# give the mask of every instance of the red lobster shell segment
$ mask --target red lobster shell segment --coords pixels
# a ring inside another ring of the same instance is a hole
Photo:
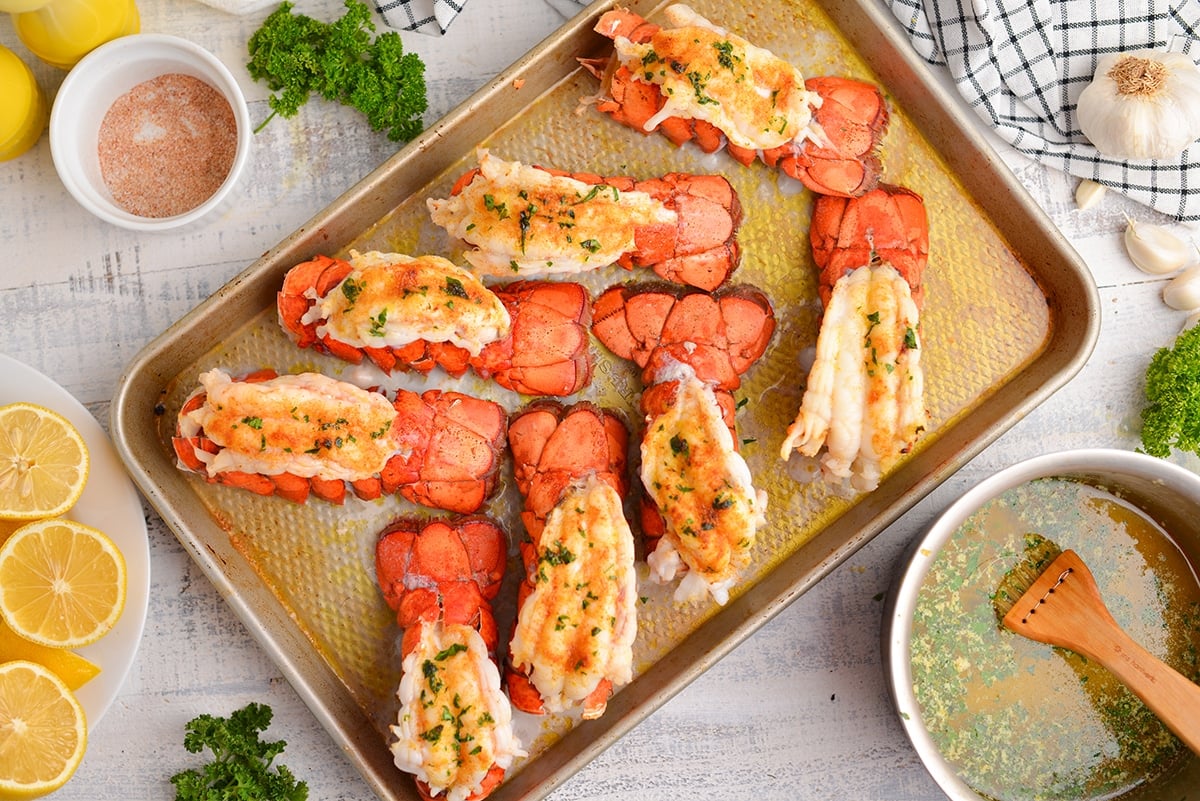
[[[580,707],[585,720],[602,716],[612,691],[631,680],[637,597],[634,538],[623,513],[623,499],[627,491],[628,430],[617,415],[585,401],[569,407],[545,400],[529,406],[510,420],[509,435],[518,487],[524,498],[523,520],[530,538],[521,545],[526,572],[519,594],[519,610],[511,642],[506,682],[514,707],[536,714]]]
[[[842,77],[804,78],[792,65],[700,16],[683,4],[666,8],[667,26],[656,25],[623,8],[604,13],[594,30],[614,40],[614,56],[606,60],[580,60],[601,82],[601,95],[595,107],[620,123],[645,133],[659,129],[678,146],[691,140],[707,153],[725,147],[734,159],[746,165],[758,158],[821,194],[856,196],[874,188],[881,170],[877,150],[890,118],[881,91],[869,83]]]
[[[528,395],[565,396],[575,394],[590,384],[594,372],[588,333],[591,320],[591,297],[582,285],[570,282],[518,281],[492,288],[513,317],[511,335],[488,345],[469,363],[481,377],[491,378],[503,387]]]
[[[427,373],[437,366],[456,378],[470,370],[522,394],[565,396],[582,390],[592,379],[592,362],[588,344],[590,298],[587,289],[577,283],[524,281],[487,288],[469,271],[437,256],[416,257],[372,252],[354,255],[352,262],[320,255],[289,270],[276,300],[280,324],[298,346],[311,348],[357,365],[367,358],[387,374],[397,369]]]
[[[633,361],[643,369],[643,380],[648,386],[659,382],[658,373],[670,362],[684,362],[693,367],[702,380],[711,382],[721,389],[732,390],[740,386],[740,377],[765,351],[775,329],[773,309],[766,295],[758,289],[744,285],[729,287],[712,294],[671,287],[644,284],[614,286],[602,293],[593,304],[593,331],[604,345],[616,355]]]
[[[741,375],[764,353],[776,326],[772,307],[764,294],[751,287],[729,287],[711,295],[649,286],[615,286],[598,297],[593,312],[593,332],[613,353],[641,365],[645,386],[640,403],[644,418],[641,444],[642,522],[652,577],[663,584],[683,575],[675,594],[676,600],[691,600],[707,595],[722,604],[748,561],[756,530],[764,521],[766,497],[753,487],[749,469],[738,450],[733,389],[740,385]]]
[[[825,479],[864,491],[875,488],[886,471],[911,450],[926,426],[919,312],[924,293],[922,279],[928,255],[928,232],[922,197],[906,189],[884,185],[861,197],[848,200],[823,197],[817,199],[810,234],[824,306],[814,362],[809,372],[799,410],[781,445],[781,458],[788,459],[794,450],[808,457],[817,457]]]
[[[376,579],[386,603],[397,615],[398,626],[406,631],[420,622],[443,622],[470,625],[480,632],[489,648],[494,651],[498,641],[496,627],[490,604],[499,593],[507,562],[507,537],[496,522],[482,515],[471,515],[452,519],[427,521],[403,519],[388,526],[378,537],[375,554]]]
[[[494,521],[480,515],[447,520],[400,520],[386,528],[377,541],[375,565],[378,585],[402,629],[402,677],[397,693],[401,705],[396,724],[390,727],[394,740],[390,747],[398,767],[414,775],[422,798],[483,799],[498,786],[516,757],[525,755],[511,728],[511,705],[503,693],[495,657],[497,634],[490,602],[499,590],[507,558],[506,535]]]
[[[929,254],[929,235],[926,211],[920,195],[906,188],[889,184],[881,184],[875,189],[855,199],[826,196],[816,197],[810,227],[810,239],[814,262],[820,271],[819,288],[823,304],[827,306],[836,281],[853,270],[876,261],[886,262],[896,269],[909,285],[918,308],[922,305],[924,292],[922,281]]]
[[[648,267],[665,279],[710,290],[722,284],[739,264],[740,252],[736,237],[742,209],[734,188],[722,176],[673,173],[644,181],[625,176],[610,177],[505,161],[480,151],[479,166],[460,176],[447,199],[430,199],[431,219],[451,234],[473,246],[463,257],[483,274],[517,276],[576,273],[618,264],[625,268]]]
[[[478,510],[495,489],[508,426],[506,411],[496,403],[453,392],[430,390],[422,394],[400,389],[393,403],[380,394],[316,373],[281,376],[266,370],[236,380],[218,369],[201,374],[200,384],[180,410],[173,446],[181,468],[204,475],[207,480],[304,503],[310,494],[334,503],[343,503],[348,490],[365,501],[396,492],[415,503],[465,514]]]

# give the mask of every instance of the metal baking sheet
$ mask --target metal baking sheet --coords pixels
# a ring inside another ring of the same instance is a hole
[[[542,798],[791,602],[1074,375],[1091,352],[1099,327],[1098,297],[1089,272],[902,39],[894,22],[875,0],[783,0],[737,4],[700,0],[691,4],[703,15],[794,62],[805,75],[840,74],[870,80],[883,88],[894,115],[882,149],[885,179],[923,194],[931,217],[931,252],[922,325],[929,428],[916,450],[867,495],[851,495],[809,480],[795,462],[780,470],[779,445],[800,401],[799,364],[815,342],[820,311],[807,237],[812,195],[762,165],[742,167],[721,153],[708,155],[621,127],[586,105],[598,86],[575,59],[608,54],[610,43],[591,30],[611,2],[596,2],[148,345],[129,365],[113,401],[111,430],[118,450],[141,489],[381,799],[417,799],[412,777],[393,767],[385,725],[394,720],[398,629],[374,585],[372,554],[376,534],[391,518],[417,510],[396,497],[335,507],[316,500],[302,506],[206,483],[177,469],[169,440],[179,406],[203,370],[219,365],[237,374],[270,365],[279,371],[319,370],[349,380],[370,378],[333,359],[294,348],[275,324],[274,296],[287,269],[315,255],[379,249],[460,257],[461,249],[428,221],[425,198],[445,196],[454,178],[473,165],[480,145],[502,158],[602,174],[651,177],[670,171],[721,172],[736,186],[744,208],[743,261],[733,281],[757,285],[771,296],[780,325],[770,348],[737,391],[743,451],[770,503],[745,583],[724,608],[707,602],[678,605],[642,577],[635,679],[614,696],[604,717],[593,721],[521,718],[518,729],[531,752],[491,797],[502,800]],[[593,341],[597,380],[580,396],[617,406],[635,421],[636,375]],[[528,400],[480,381],[433,375],[427,380],[406,378],[409,387],[444,386],[495,398],[513,410]],[[488,511],[505,523],[514,544],[522,535],[510,469]],[[592,290],[639,277],[615,267],[586,277]],[[623,4],[652,20],[666,4],[643,0]]]

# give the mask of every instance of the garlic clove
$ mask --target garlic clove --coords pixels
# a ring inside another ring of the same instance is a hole
[[[1124,243],[1131,260],[1143,272],[1155,275],[1164,275],[1180,269],[1187,265],[1192,259],[1192,250],[1187,243],[1163,226],[1151,224],[1136,224],[1131,218],[1127,218],[1127,225],[1124,235]]]
[[[1177,310],[1188,311],[1200,309],[1200,265],[1193,265],[1180,273],[1169,281],[1163,290],[1163,300],[1170,307]]]
[[[1185,321],[1180,331],[1184,331],[1194,326],[1198,323],[1200,323],[1200,309],[1192,311],[1185,320]]]
[[[1106,193],[1107,189],[1104,185],[1088,179],[1084,179],[1077,186],[1075,192],[1075,199],[1078,210],[1087,210],[1099,204]]]

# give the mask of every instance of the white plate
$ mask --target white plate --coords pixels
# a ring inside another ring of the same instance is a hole
[[[113,446],[101,426],[82,404],[53,381],[32,368],[0,353],[0,405],[22,401],[40,405],[62,414],[76,426],[88,446],[90,457],[89,479],[81,498],[65,517],[101,530],[113,540],[125,558],[127,570],[127,593],[124,611],[114,628],[96,643],[78,649],[78,653],[99,666],[102,672],[77,691],[77,696],[85,710],[89,731],[93,731],[121,688],[134,660],[145,624],[149,593],[149,549],[147,531],[140,498]]]

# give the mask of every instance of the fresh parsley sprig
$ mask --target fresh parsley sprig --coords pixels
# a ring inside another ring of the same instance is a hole
[[[1144,451],[1150,455],[1167,458],[1173,449],[1200,454],[1200,324],[1190,327],[1178,335],[1173,345],[1161,348],[1154,354],[1147,368],[1145,387],[1146,405],[1143,409],[1141,437]]]
[[[248,73],[256,80],[263,81],[275,93],[267,100],[272,112],[255,130],[260,130],[275,116],[294,117],[313,92],[328,100],[337,101],[362,111],[374,131],[386,130],[392,141],[409,141],[423,130],[421,116],[427,109],[425,66],[416,53],[405,53],[399,33],[390,30],[371,40],[375,28],[366,4],[357,0],[345,0],[346,13],[333,23],[324,23],[302,14],[292,14],[292,3],[284,1],[249,39]]]
[[[272,768],[272,762],[284,749],[286,742],[282,740],[263,742],[258,733],[266,730],[271,722],[272,710],[268,705],[251,703],[226,718],[203,714],[187,722],[184,745],[189,753],[199,753],[207,748],[213,753],[213,760],[201,768],[185,770],[174,775],[170,780],[176,786],[176,801],[306,801],[308,794],[307,783],[297,780],[288,768],[281,764]]]

